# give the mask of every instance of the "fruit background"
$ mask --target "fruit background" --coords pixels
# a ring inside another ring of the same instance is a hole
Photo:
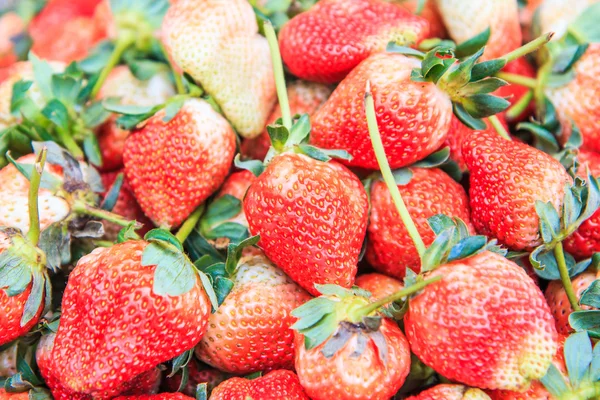
[[[0,399],[388,400],[392,399],[577,400],[600,399],[600,35],[600,1],[584,0],[17,0],[0,2]]]

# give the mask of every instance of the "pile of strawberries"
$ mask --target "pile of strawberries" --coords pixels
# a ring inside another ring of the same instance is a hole
[[[18,0],[0,2],[0,399],[104,399],[317,400],[349,399],[473,400],[600,400],[600,115],[600,0]]]

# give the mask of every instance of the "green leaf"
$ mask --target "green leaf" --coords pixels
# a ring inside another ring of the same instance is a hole
[[[411,180],[413,176],[413,175],[412,171],[408,168],[401,168],[392,171],[392,174],[394,178],[396,185],[403,186],[408,184]],[[383,179],[382,177],[381,180]]]
[[[590,336],[597,339],[600,338],[600,310],[587,310],[583,311],[578,311],[572,312],[569,316],[569,322],[572,328],[578,331],[587,331]]]
[[[150,79],[154,76],[164,71],[168,71],[168,67],[162,62],[158,62],[153,60],[143,59],[137,59],[124,57],[130,70],[134,76],[138,79],[142,81],[146,81]]]
[[[202,226],[211,227],[236,216],[242,211],[242,201],[231,195],[227,194],[214,200],[208,207],[205,213],[202,217]]]
[[[52,68],[48,62],[39,59],[34,53],[30,52],[29,55],[29,61],[32,63],[35,81],[37,86],[45,99],[48,100],[53,99],[52,84],[51,84],[53,72]]]
[[[0,255],[0,288],[10,297],[23,293],[29,285],[32,280],[32,268],[29,262],[20,255],[18,249],[13,245],[4,250]]]
[[[217,298],[213,287],[209,277],[204,273],[200,271],[196,270],[196,272],[199,276],[201,280],[204,289],[208,296],[212,306],[213,312],[218,309],[219,303]]]
[[[296,145],[305,142],[308,138],[311,130],[311,126],[310,121],[308,114],[303,114],[301,115],[296,115],[297,118],[293,124],[287,140],[288,145]]]
[[[219,307],[224,301],[233,288],[234,286],[234,282],[228,278],[221,277],[217,277],[214,281],[214,289]]]
[[[332,313],[324,315],[322,319],[316,324],[310,328],[304,330],[298,331],[305,336],[305,346],[308,351],[315,347],[321,344],[329,337],[334,333],[337,326],[336,316]]]
[[[561,398],[561,395],[569,391],[568,387],[561,373],[558,369],[554,364],[550,364],[550,366],[545,376],[540,379],[540,381],[549,392],[556,398]]]
[[[124,179],[124,175],[122,172],[117,175],[115,179],[104,198],[102,203],[101,208],[108,211],[112,211],[118,199],[122,186]]]
[[[67,224],[62,223],[62,221],[52,224],[41,232],[39,243],[39,247],[46,254],[46,259],[47,267],[56,272],[60,270],[61,266],[71,260],[71,250],[70,246],[71,242],[71,236]]]
[[[113,44],[110,40],[106,40],[101,42],[91,51],[87,57],[80,61],[78,63],[79,68],[83,71],[88,74],[92,74],[99,73],[102,69],[107,64],[112,53],[114,48]]]
[[[32,81],[20,80],[14,83],[11,98],[11,103],[10,108],[11,114],[15,115],[19,115],[21,109],[25,104],[27,102],[31,102],[31,99],[27,95],[28,90],[30,89],[33,83]]]
[[[568,371],[570,383],[573,388],[577,389],[585,376],[592,361],[592,347],[591,342],[586,332],[578,332],[569,336],[566,340],[564,346],[565,363]]]
[[[563,203],[561,223],[562,223],[562,228],[565,229],[570,225],[575,223],[581,213],[583,206],[580,196],[575,195],[575,194],[571,188],[567,186],[565,192]]]
[[[306,155],[318,161],[327,162],[333,158],[347,160],[351,160],[352,156],[348,152],[344,150],[332,149],[322,149],[311,145],[305,144],[301,144],[297,146],[301,153]]]
[[[158,229],[153,229],[146,233],[144,239],[148,241],[154,241],[165,242],[175,247],[178,251],[183,251],[182,245],[176,237],[167,230],[156,228]]]
[[[436,236],[445,230],[452,228],[456,226],[455,222],[449,217],[443,214],[437,214],[427,219],[430,227],[434,232]]]
[[[483,48],[477,51],[476,53],[470,56],[466,59],[458,63],[453,63],[448,73],[444,76],[444,80],[447,88],[452,89],[460,89],[464,87],[470,81],[471,77],[471,72],[473,67],[477,61],[483,54]]]
[[[229,244],[227,250],[227,258],[225,262],[225,269],[229,276],[232,276],[235,272],[237,268],[239,260],[241,256],[243,250],[247,247],[256,245],[260,241],[260,236],[256,235],[248,238],[236,244],[232,243]]]
[[[543,245],[538,248],[543,250],[532,252],[529,259],[532,265],[534,266],[536,274],[542,278],[548,280],[556,280],[560,279],[560,275],[557,262],[554,254],[552,250],[544,250]],[[575,261],[572,255],[565,253],[565,261],[571,277],[572,272],[576,265]]]
[[[131,240],[135,240],[139,239],[139,235],[135,232],[136,228],[136,223],[134,220],[125,227],[120,230],[117,237],[117,243],[122,243]]]
[[[598,21],[600,18],[600,3],[595,3],[586,8],[576,19],[569,24],[568,31],[579,40],[583,43],[596,43],[600,42],[600,28]]]
[[[142,266],[156,266],[154,277],[153,293],[163,296],[178,296],[187,293],[194,287],[195,281],[195,269],[193,265],[185,255],[174,248],[155,242],[150,242],[143,251],[142,260]]]
[[[212,228],[204,233],[207,239],[212,239],[227,238],[233,243],[238,243],[244,240],[249,237],[249,232],[247,227],[243,225],[236,222],[225,222]]]
[[[81,117],[85,126],[89,128],[95,128],[107,121],[110,116],[110,112],[107,111],[103,106],[102,102],[96,101],[85,107],[82,112]]]
[[[553,133],[548,130],[541,125],[535,123],[526,122],[516,125],[517,130],[524,130],[530,132],[534,137],[535,147],[543,151],[551,153],[557,153],[560,149],[559,143]]]
[[[461,103],[470,116],[474,118],[482,118],[497,114],[502,111],[506,110],[510,106],[510,102],[503,98],[488,94],[475,94],[462,99]]]
[[[592,360],[589,371],[589,380],[592,382],[597,382],[600,378],[600,346],[596,343],[593,350],[592,356]]]
[[[321,294],[329,296],[336,296],[341,298],[345,298],[349,297],[353,295],[352,291],[335,284],[315,284],[314,286]]]
[[[458,103],[453,103],[453,111],[456,117],[465,125],[471,129],[476,130],[486,130],[487,126],[483,120],[472,117],[465,109],[462,104]]]
[[[395,42],[392,41],[387,44],[386,49],[387,52],[392,53],[401,54],[418,58],[422,60],[426,54],[418,50],[408,47],[399,45]]]
[[[56,125],[61,129],[65,131],[69,131],[69,114],[67,109],[63,103],[56,99],[52,99],[43,109],[42,114]]]
[[[165,107],[165,114],[161,121],[166,123],[170,122],[178,113],[184,105],[185,102],[189,97],[185,95],[181,95],[179,96],[175,96],[168,100]]]
[[[436,151],[425,158],[411,165],[411,167],[426,168],[433,168],[438,167],[445,163],[449,159],[450,151],[450,147],[445,147],[440,150]]]
[[[31,291],[26,301],[20,323],[20,326],[23,327],[31,321],[37,314],[43,306],[46,278],[39,269],[34,267],[30,270],[32,281],[32,286]]]
[[[587,50],[589,43],[585,43],[580,45],[568,46],[557,55],[554,57],[553,61],[552,72],[556,74],[564,74],[568,72],[573,66],[584,54]]]
[[[129,105],[125,105],[120,103],[118,98],[111,97],[103,100],[102,103],[103,107],[108,111],[120,114],[127,115],[144,115],[152,112],[157,106],[147,106]]]
[[[502,59],[492,59],[494,60],[485,61],[475,64],[472,69],[471,73],[471,77],[470,81],[474,82],[493,75],[503,69],[506,64],[506,61]]]
[[[546,203],[536,200],[535,205],[536,212],[539,217],[539,230],[544,243],[550,243],[558,236],[561,230],[560,216],[550,201]]]
[[[83,149],[87,159],[92,165],[100,167],[103,162],[102,155],[98,141],[96,136],[92,131],[84,137],[83,145]]]
[[[587,289],[582,292],[580,300],[580,304],[600,309],[600,279],[596,279],[598,280],[593,281]]]
[[[452,227],[444,230],[439,234],[431,245],[424,251],[422,258],[422,266],[421,271],[424,272],[430,271],[439,266],[446,257],[452,246],[452,239],[456,232],[456,228]]]
[[[508,84],[507,82],[501,79],[494,77],[483,79],[478,81],[469,83],[460,89],[460,95],[467,97],[472,96],[476,94],[483,94],[495,92],[498,89]]]
[[[461,240],[460,242],[453,246],[447,258],[447,262],[463,259],[471,256],[485,249],[487,242],[487,238],[484,236],[470,236]]]
[[[242,161],[238,152],[234,159],[234,164],[237,168],[247,170],[253,173],[257,177],[261,175],[264,171],[265,167],[264,163],[258,160],[248,160]]]
[[[174,376],[178,372],[187,366],[191,360],[195,351],[193,350],[188,350],[176,357],[172,361],[172,368],[171,373],[166,376],[170,378]]]
[[[51,76],[51,87],[55,98],[65,104],[71,105],[75,105],[80,91],[82,86],[82,82],[64,74],[56,74]]]
[[[463,58],[474,54],[482,50],[489,40],[491,33],[491,29],[488,27],[487,29],[468,40],[456,46],[455,52],[456,58]]]
[[[283,151],[288,140],[290,133],[286,127],[281,124],[277,122],[267,126],[267,131],[269,135],[271,142],[272,146],[279,152]]]
[[[201,234],[196,228],[190,234],[186,240],[184,244],[186,250],[190,256],[193,260],[197,260],[206,255],[210,257],[214,262],[225,261],[225,256],[223,255],[212,246],[208,242]]]
[[[584,204],[584,208],[575,224],[578,226],[593,215],[594,215],[600,206],[600,190],[598,181],[595,177],[590,174],[587,178],[586,183],[585,190],[581,193]]]

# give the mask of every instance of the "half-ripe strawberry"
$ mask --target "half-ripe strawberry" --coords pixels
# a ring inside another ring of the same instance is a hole
[[[172,4],[164,18],[161,30],[163,43],[171,57],[180,68],[192,76],[216,101],[227,118],[242,137],[257,137],[264,128],[265,123],[276,101],[276,95],[272,64],[266,39],[258,34],[258,27],[252,7],[246,0],[235,0],[224,2],[220,0],[179,0]]]
[[[264,255],[243,257],[233,271],[217,279],[228,278],[233,285],[216,312],[210,316],[208,329],[195,350],[198,359],[223,371],[239,375],[244,375],[256,372],[280,369],[293,369],[294,361],[293,332],[289,327],[296,321],[290,312],[310,299],[310,295],[278,268],[273,265]]]
[[[378,300],[390,295],[404,288],[404,286],[402,282],[394,278],[378,273],[370,273],[364,274],[358,276],[355,281],[355,285],[370,292],[372,300]]]
[[[505,140],[496,133],[488,131],[471,134],[463,143],[462,152],[470,173],[470,192],[471,220],[477,231],[485,235],[497,238],[499,242],[514,250],[530,250],[542,243],[539,227],[539,218],[536,212],[536,201],[549,202],[557,209],[561,209],[566,185],[572,181],[562,165],[548,154],[523,143]]]
[[[186,101],[175,117],[164,123],[165,111],[161,110],[147,121],[141,128],[133,132],[126,141],[123,155],[126,175],[138,202],[146,214],[156,225],[170,228],[178,226],[203,202],[221,186],[229,171],[236,147],[236,136],[228,122],[205,101],[198,99],[191,99]]]
[[[299,381],[297,376],[293,372],[285,370],[272,371],[261,377],[252,380],[238,377],[232,378],[220,384],[212,393],[210,399],[213,400],[245,400],[249,399],[272,400],[307,400],[309,399]]]
[[[428,21],[430,25],[429,36],[435,38],[443,38],[447,37],[447,32],[445,26],[438,9],[435,0],[425,0],[420,16]],[[402,1],[393,3],[406,9],[416,15],[420,1],[418,0],[400,0]]]
[[[367,230],[367,242],[366,259],[376,270],[399,279],[404,278],[407,267],[418,273],[421,265],[418,252],[407,230],[399,216],[389,191],[384,182],[378,181],[371,186],[371,209],[369,222]],[[437,214],[443,214],[452,218],[460,218],[466,225],[471,233],[475,233],[470,221],[470,213],[467,196],[463,187],[444,172],[437,168],[409,168],[412,175],[409,181],[398,185],[398,189],[407,205],[408,212],[413,220],[424,243],[428,247],[436,237],[427,220]]]
[[[452,384],[439,384],[418,394],[418,395],[407,398],[407,400],[490,400],[490,397],[486,393],[479,389],[475,388],[470,388],[462,385]]]
[[[514,50],[520,46],[522,41],[522,36],[519,18],[517,0],[482,0],[475,3],[461,0],[436,0],[437,5],[451,38],[460,44],[474,37],[489,28],[492,33],[484,53],[484,59],[490,59],[495,58]]]
[[[525,390],[531,382],[544,376],[557,349],[557,334],[552,315],[541,291],[522,268],[498,254],[486,250],[472,257],[442,265],[427,276],[444,276],[441,280],[428,286],[410,300],[409,309],[404,319],[406,333],[412,350],[419,359],[448,379],[479,388],[517,390]],[[503,301],[498,301],[500,295]]]
[[[326,83],[339,82],[360,63],[373,53],[385,51],[387,45],[391,40],[406,46],[416,45],[429,35],[429,23],[423,18],[419,17],[404,9],[381,0],[322,0],[308,11],[300,14],[285,24],[281,30],[279,40],[283,60],[293,74],[303,79]]]

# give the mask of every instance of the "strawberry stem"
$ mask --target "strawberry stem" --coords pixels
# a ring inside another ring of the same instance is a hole
[[[72,206],[72,210],[77,214],[90,216],[105,220],[116,224],[120,226],[125,227],[129,226],[133,221],[130,221],[117,214],[104,210],[92,207],[89,206],[81,201],[75,201]],[[135,229],[141,228],[141,224],[135,221]]]
[[[379,131],[377,123],[374,103],[372,95],[370,91],[370,83],[368,80],[364,99],[367,119],[368,129],[374,151],[384,180],[389,190],[402,221],[406,228],[414,244],[421,259],[425,251],[425,245],[408,211],[397,186],[387,159]]]
[[[555,32],[549,32],[538,37],[530,42],[499,58],[506,61],[507,63],[514,60],[519,58],[538,49],[543,46],[551,40]]]
[[[282,116],[283,125],[290,131],[292,124],[291,112],[288,98],[282,61],[277,39],[274,29],[270,21],[266,20],[263,25],[266,38],[269,45],[273,68],[277,93]]]
[[[512,84],[523,86],[534,90],[537,86],[537,79],[516,74],[504,72],[498,72],[495,76]]]
[[[83,152],[72,136],[69,132],[57,126],[56,130],[59,138],[61,142],[64,146],[71,154],[75,158],[80,160],[84,158],[84,154]]]
[[[524,112],[531,102],[534,96],[534,90],[529,90],[526,94],[521,97],[515,104],[506,111],[506,118],[510,121],[517,119],[520,115]]]
[[[554,248],[554,254],[557,261],[559,271],[561,280],[571,307],[575,311],[580,311],[578,299],[573,288],[568,269],[566,265],[562,242],[558,242]]]
[[[487,118],[489,120],[491,124],[500,136],[507,140],[511,141],[512,139],[510,135],[498,118],[495,114]]]
[[[205,209],[205,204],[203,203],[191,214],[181,226],[177,232],[175,236],[182,244],[192,231],[203,213]]]
[[[40,232],[39,210],[38,203],[38,195],[47,154],[47,149],[44,147],[39,154],[37,158],[31,173],[28,201],[29,215],[29,230],[27,234],[27,238],[30,243],[37,245],[39,240]]]
[[[112,53],[107,63],[103,68],[97,80],[92,89],[90,97],[95,98],[99,92],[103,84],[111,71],[119,62],[123,54],[129,47],[135,43],[135,34],[126,29],[123,34],[118,38]]]

